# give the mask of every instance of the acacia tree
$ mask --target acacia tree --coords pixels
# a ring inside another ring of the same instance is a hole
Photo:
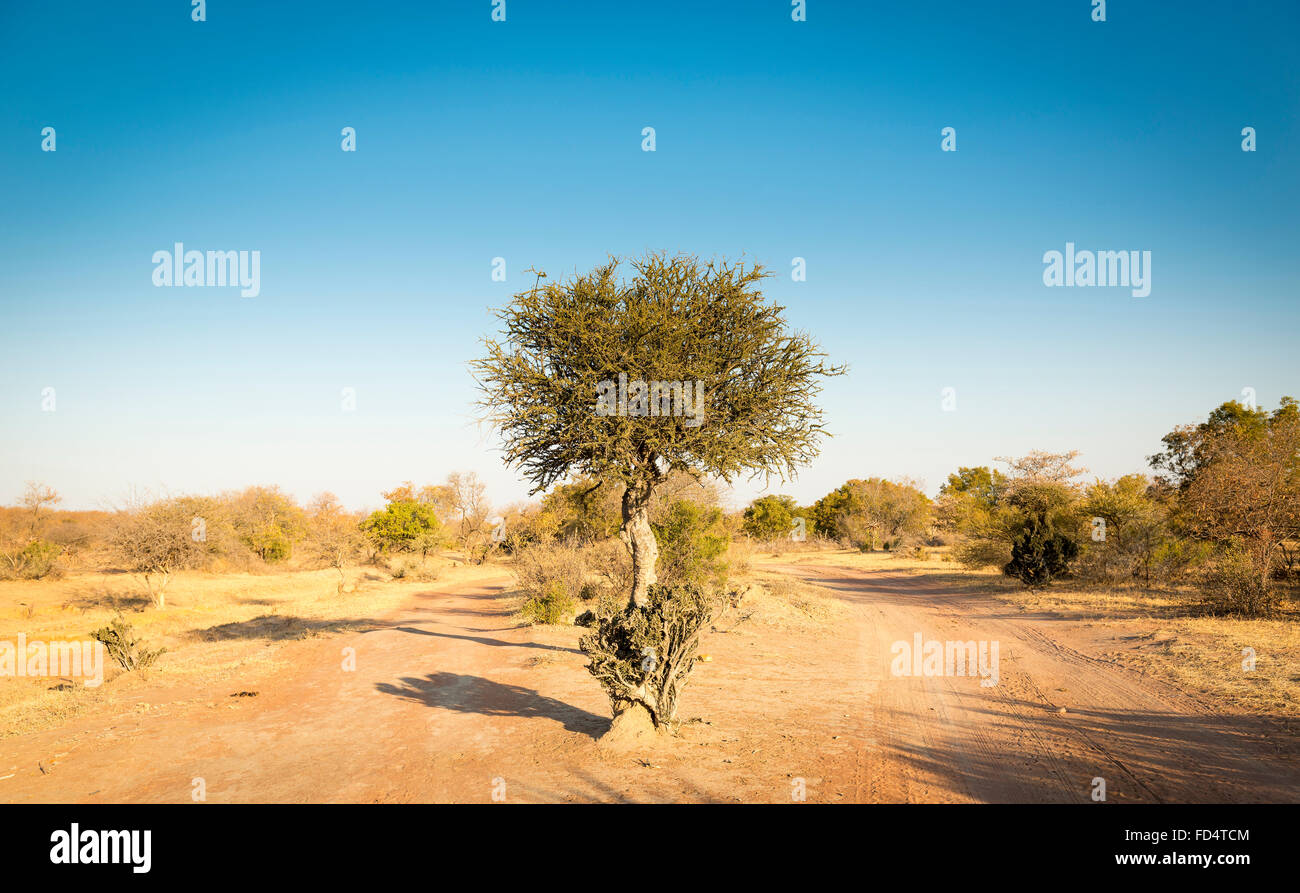
[[[1283,398],[1278,409],[1260,426],[1233,426],[1207,434],[1199,444],[1198,465],[1183,491],[1180,509],[1181,519],[1199,536],[1223,543],[1234,543],[1243,548],[1255,572],[1259,592],[1271,595],[1271,574],[1284,543],[1300,537],[1300,408],[1292,398]]]
[[[592,674],[605,686],[615,713],[615,726],[637,727],[641,709],[660,728],[674,720],[678,692],[690,673],[699,633],[713,611],[709,595],[695,587],[656,587],[657,544],[650,513],[657,492],[684,473],[728,482],[742,474],[788,477],[815,456],[824,430],[816,400],[823,376],[839,374],[807,334],[790,331],[782,307],[767,302],[759,287],[766,274],[761,267],[652,254],[632,263],[632,280],[620,282],[615,259],[569,281],[543,281],[516,296],[499,314],[504,328],[502,340],[486,339],[487,355],[475,363],[486,418],[500,430],[507,463],[523,470],[536,493],[577,475],[621,487],[621,533],[631,553],[633,569],[627,607],[582,641]]]
[[[173,497],[150,503],[139,502],[116,514],[108,537],[111,550],[124,569],[141,575],[150,598],[158,609],[166,608],[165,591],[173,572],[197,566],[208,556],[204,538],[196,532],[195,521],[200,519],[195,513],[194,500],[183,497]]]
[[[576,473],[622,485],[622,532],[633,559],[632,605],[645,606],[648,588],[655,583],[658,549],[648,513],[652,497],[675,469],[728,482],[743,474],[788,477],[814,457],[824,430],[816,400],[822,376],[839,374],[807,334],[790,331],[782,307],[767,302],[758,286],[768,275],[761,267],[727,262],[703,262],[691,256],[652,255],[632,262],[632,281],[620,282],[615,259],[569,281],[547,281],[517,295],[499,315],[504,327],[502,340],[486,339],[487,356],[474,363],[487,417],[501,432],[507,464],[520,468],[538,493]],[[597,412],[612,388],[620,394],[616,411]],[[702,394],[685,386],[702,383]]]
[[[342,595],[344,591],[346,568],[360,549],[364,541],[358,518],[347,512],[333,493],[325,492],[316,496],[308,507],[308,540],[310,549],[318,560],[338,572],[337,594]]]

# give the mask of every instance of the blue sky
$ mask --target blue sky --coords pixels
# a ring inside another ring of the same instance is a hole
[[[400,480],[439,481],[451,470],[478,470],[499,505],[527,493],[474,422],[474,388],[466,367],[496,323],[491,311],[530,283],[529,266],[560,276],[613,256],[662,251],[749,258],[772,268],[769,293],[851,373],[830,383],[823,400],[833,439],[795,483],[771,487],[810,502],[850,477],[910,475],[935,490],[949,470],[1035,449],[1081,449],[1083,465],[1105,477],[1141,470],[1164,432],[1253,387],[1264,406],[1299,390],[1300,132],[1300,8],[1293,3],[1109,3],[1106,23],[1092,22],[1090,2],[808,3],[807,22],[791,22],[789,2],[507,2],[506,22],[491,22],[491,2],[284,5],[212,0],[205,22],[191,22],[188,1],[170,2],[0,5],[0,369],[0,502],[13,502],[29,478],[59,488],[69,508],[118,502],[129,487],[197,493],[274,482],[303,498],[327,488],[358,508]],[[151,256],[180,240],[190,249],[261,251],[261,295],[243,299],[235,288],[153,288]],[[1135,299],[1126,288],[1045,288],[1042,255],[1071,241],[1081,248],[1151,251],[1152,294]],[[1241,152],[1242,127],[1257,128],[1258,151]],[[941,128],[956,128],[957,152],[940,152]],[[340,151],[342,127],[356,128],[357,152]],[[44,126],[56,127],[57,151],[40,151]],[[791,281],[793,257],[806,258],[807,282]],[[342,388],[355,388],[356,412],[340,411]],[[942,388],[956,389],[956,412],[941,412]],[[644,126],[656,128],[656,152],[641,151]],[[507,281],[490,280],[495,256],[506,258]],[[759,492],[762,483],[737,486],[737,504]],[[55,387],[56,411],[42,411],[45,387]]]

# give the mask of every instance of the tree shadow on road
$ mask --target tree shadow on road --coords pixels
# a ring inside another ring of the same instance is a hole
[[[446,672],[435,672],[422,677],[403,677],[399,684],[381,683],[375,684],[378,691],[434,707],[489,716],[517,716],[527,718],[547,718],[562,723],[566,730],[585,734],[596,739],[609,728],[611,720],[521,686],[501,683],[475,676]]]
[[[533,642],[512,642],[493,638],[478,636],[470,636],[419,629],[409,626],[400,626],[394,628],[404,633],[464,640],[495,647],[509,647],[530,648],[579,654],[583,653],[578,649]]]
[[[382,628],[383,621],[370,618],[324,620],[289,615],[265,614],[248,620],[225,623],[189,632],[186,637],[191,640],[208,642],[238,639],[261,639],[274,640],[301,639],[325,634]]]

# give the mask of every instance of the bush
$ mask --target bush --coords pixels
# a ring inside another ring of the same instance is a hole
[[[1281,593],[1259,571],[1257,565],[1243,549],[1231,548],[1203,577],[1204,590],[1199,606],[1208,613],[1215,615],[1237,615],[1257,617],[1270,615],[1278,608]]]
[[[1039,587],[1048,585],[1052,579],[1069,573],[1069,564],[1078,556],[1079,546],[1067,537],[1055,531],[1045,517],[1040,515],[1030,515],[1022,532],[1012,542],[1012,558],[1003,568],[1004,574],[1018,578],[1028,587]]]
[[[660,551],[657,569],[658,582],[666,586],[695,585],[721,587],[726,583],[728,568],[726,556],[730,540],[721,509],[714,507],[706,507],[690,500],[679,500],[670,506],[661,520],[652,524]]]
[[[753,559],[756,549],[753,541],[743,538],[733,540],[729,545],[726,554],[726,558],[729,572],[734,575],[743,577],[751,572],[753,565]]]
[[[576,547],[556,543],[549,546],[531,546],[523,548],[514,558],[514,565],[524,602],[520,611],[522,618],[534,623],[556,623],[567,617],[574,609],[579,599],[594,594],[594,589],[588,586],[586,567],[581,550]]]
[[[441,574],[441,567],[427,567],[423,561],[400,560],[388,566],[388,572],[393,579],[420,582],[434,582],[438,580]]]
[[[630,552],[626,544],[619,538],[609,538],[584,547],[581,552],[582,560],[588,573],[595,575],[603,580],[603,584],[587,585],[587,598],[593,591],[597,594],[608,592],[618,593],[625,602],[633,587],[633,576]]]
[[[532,624],[559,624],[572,620],[577,602],[567,591],[562,581],[556,579],[547,584],[541,593],[526,596],[519,613],[524,620]]]
[[[20,549],[5,553],[4,575],[14,579],[41,579],[52,575],[57,576],[56,561],[63,552],[61,547],[49,541],[37,539],[28,543]]]
[[[789,538],[794,519],[799,510],[792,497],[781,495],[770,495],[756,499],[744,510],[742,532],[751,538],[762,541]]]
[[[593,632],[583,637],[579,645],[589,659],[588,669],[604,687],[616,715],[634,704],[641,704],[648,712],[657,728],[675,721],[678,698],[692,671],[702,629],[716,614],[720,601],[718,595],[696,585],[668,586],[659,584],[649,587],[645,607],[630,606],[597,621]]]
[[[972,538],[961,543],[953,549],[953,555],[960,564],[969,569],[976,569],[993,566],[1003,567],[1011,560],[1011,553],[1007,543],[993,538]]]
[[[1212,555],[1213,551],[1212,545],[1206,542],[1181,538],[1171,538],[1156,546],[1153,557],[1153,571],[1157,578],[1168,583],[1177,582],[1193,570],[1205,565]]]
[[[153,650],[147,648],[137,639],[131,624],[118,615],[109,625],[92,633],[92,638],[104,644],[109,656],[124,669],[128,671],[148,668],[162,654],[166,652],[165,648]]]

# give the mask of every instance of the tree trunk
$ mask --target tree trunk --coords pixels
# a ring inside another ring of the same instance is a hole
[[[649,522],[649,507],[653,486],[645,481],[627,487],[622,499],[622,533],[632,553],[633,587],[629,605],[640,607],[644,606],[648,588],[656,582],[655,567],[658,555],[658,548],[654,533]]]

